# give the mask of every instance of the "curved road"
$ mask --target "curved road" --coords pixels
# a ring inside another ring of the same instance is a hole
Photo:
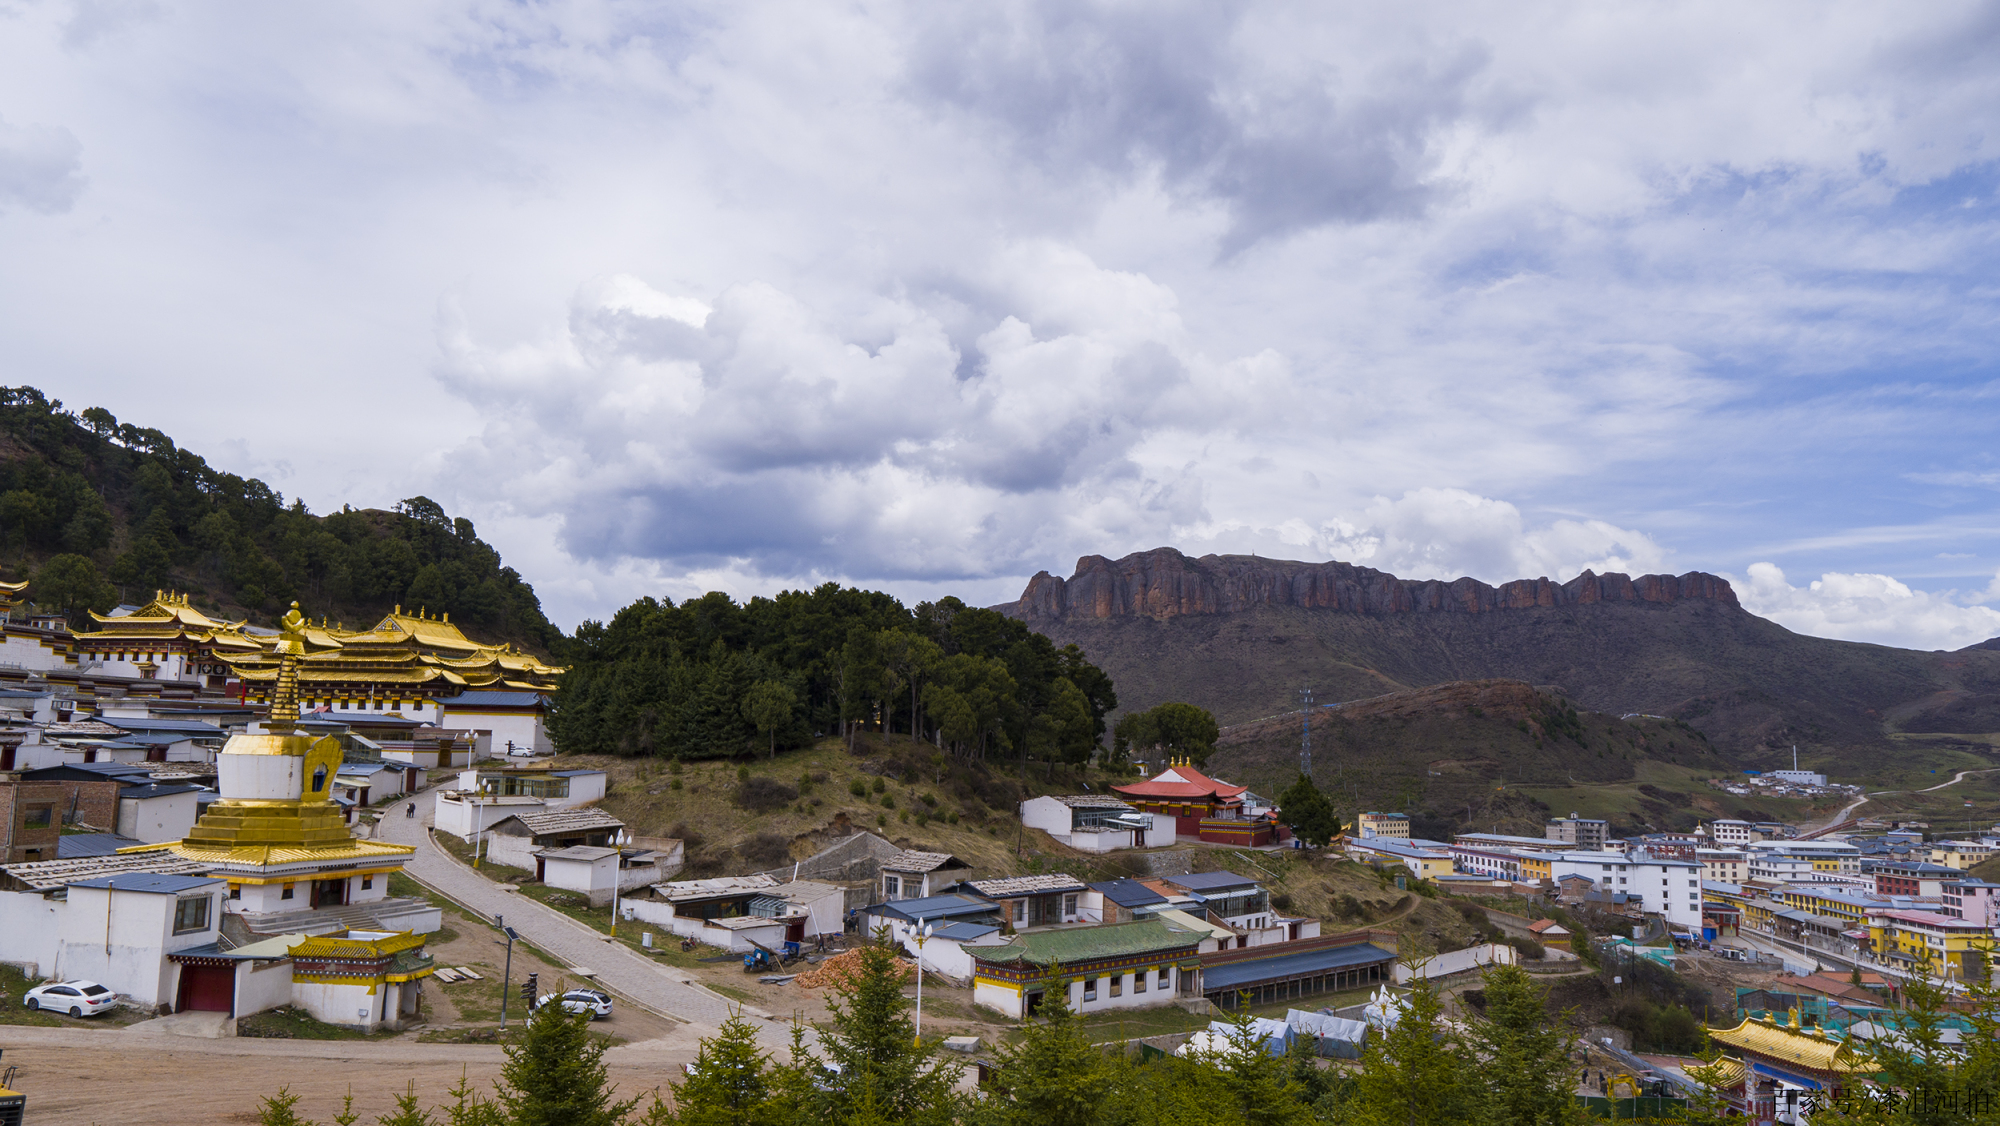
[[[1827,822],[1829,826],[1839,824],[1849,819],[1854,810],[1867,802],[1873,797],[1907,792],[1916,793],[1928,793],[1954,785],[1970,775],[1991,772],[2000,768],[1981,768],[1960,771],[1949,781],[1930,787],[1914,791],[1879,791],[1867,793],[1842,809]]]
[[[712,1030],[735,1012],[762,1019],[759,1035],[775,1047],[789,1043],[789,1024],[766,1012],[734,1002],[696,983],[684,970],[659,964],[577,921],[526,896],[509,891],[443,851],[429,838],[435,800],[431,791],[422,791],[408,799],[420,802],[420,818],[406,818],[392,806],[378,824],[378,839],[413,846],[418,850],[404,870],[432,891],[489,920],[497,913],[529,941],[556,960],[593,971],[595,982],[625,999],[667,1017]]]

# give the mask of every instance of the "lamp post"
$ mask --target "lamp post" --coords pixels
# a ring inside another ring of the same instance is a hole
[[[920,917],[912,933],[918,947],[916,974],[917,978],[917,999],[914,1044],[920,1048],[921,1042],[922,991],[922,952],[926,941],[934,934],[933,927]]]
[[[504,1032],[507,1022],[508,995],[511,990],[511,952],[513,943],[519,936],[515,929],[505,925],[503,916],[495,914],[496,925],[500,926],[506,938],[506,954],[503,972],[503,984],[500,1020],[500,1029]]]

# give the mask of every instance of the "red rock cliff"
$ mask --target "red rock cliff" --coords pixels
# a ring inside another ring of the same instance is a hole
[[[1079,559],[1074,575],[1066,581],[1042,571],[1031,579],[1018,602],[998,608],[1026,620],[1142,616],[1164,619],[1180,615],[1229,613],[1266,605],[1287,605],[1373,614],[1416,613],[1470,613],[1603,602],[1668,602],[1693,599],[1738,603],[1727,580],[1700,571],[1677,576],[1584,573],[1563,584],[1544,578],[1511,581],[1496,588],[1472,579],[1415,581],[1342,562],[1308,563],[1232,555],[1190,558],[1172,548],[1160,548],[1114,560],[1092,555]]]

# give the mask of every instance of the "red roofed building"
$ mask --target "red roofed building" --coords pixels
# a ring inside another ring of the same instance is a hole
[[[1274,817],[1245,818],[1242,808],[1242,796],[1248,789],[1208,778],[1189,763],[1178,761],[1145,781],[1111,786],[1120,798],[1142,811],[1172,819],[1177,838],[1256,846],[1272,843],[1280,837]]]

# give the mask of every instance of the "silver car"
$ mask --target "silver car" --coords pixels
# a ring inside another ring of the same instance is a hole
[[[609,1018],[612,1014],[613,1003],[609,994],[599,990],[583,989],[573,989],[560,994],[546,994],[536,1001],[534,1009],[538,1010],[546,1005],[559,1000],[564,1010],[570,1013],[588,1013],[592,1020]]]

